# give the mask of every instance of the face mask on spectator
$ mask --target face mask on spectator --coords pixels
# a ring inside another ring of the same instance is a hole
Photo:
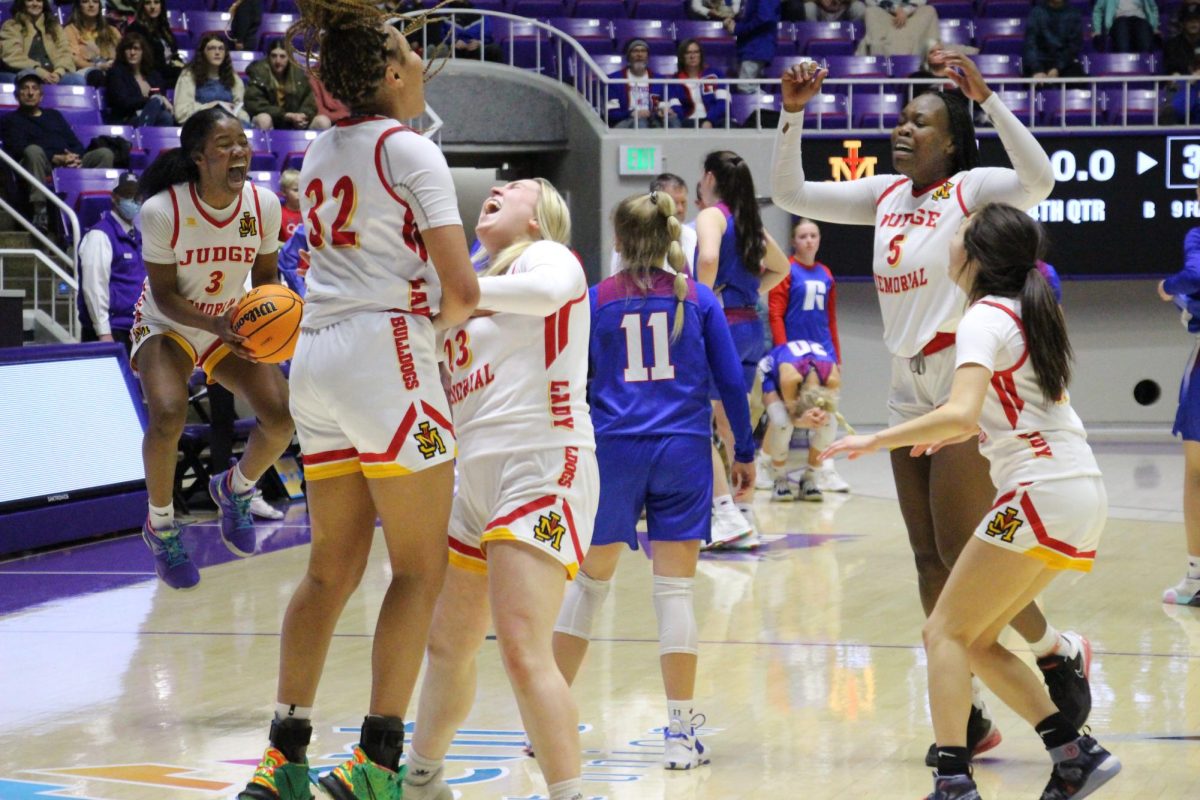
[[[141,205],[137,200],[124,198],[116,201],[116,210],[119,215],[128,222],[132,222],[134,218],[140,211]]]

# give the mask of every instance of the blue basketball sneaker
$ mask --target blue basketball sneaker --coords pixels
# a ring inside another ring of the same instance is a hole
[[[250,510],[254,493],[253,489],[242,494],[236,494],[232,491],[231,476],[233,467],[209,479],[209,492],[219,511],[220,535],[227,548],[236,555],[244,558],[254,554],[256,547],[256,533]]]
[[[1091,794],[1118,774],[1121,769],[1120,761],[1099,744],[1089,735],[1083,735],[1075,741],[1048,751],[1054,763],[1050,780],[1041,796],[1041,800],[1078,800]]]
[[[200,578],[198,569],[192,561],[182,542],[179,527],[175,525],[165,531],[156,531],[152,529],[148,520],[143,524],[142,537],[155,559],[155,569],[159,578],[172,589],[187,590],[194,588],[198,583]]]
[[[970,775],[939,776],[935,771],[934,776],[935,785],[933,793],[927,796],[924,800],[982,800],[975,783]]]

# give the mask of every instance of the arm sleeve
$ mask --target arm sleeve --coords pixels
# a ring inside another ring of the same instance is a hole
[[[994,92],[981,106],[987,112],[1012,163],[1014,169],[981,167],[970,170],[971,179],[962,183],[963,199],[969,211],[986,202],[1000,202],[1012,205],[1022,210],[1028,210],[1049,196],[1054,186],[1054,179],[1049,157],[1036,138],[1003,103]]]
[[[281,203],[277,195],[272,191],[255,186],[262,216],[261,227],[262,245],[258,251],[258,255],[268,255],[277,252],[280,246],[279,234],[282,223]]]
[[[79,252],[82,288],[84,299],[91,317],[95,331],[99,335],[111,334],[111,327],[109,321],[109,297],[108,286],[111,274],[112,248],[107,236],[102,232],[94,230],[89,232],[83,237]]]
[[[785,319],[789,298],[791,282],[791,273],[782,282],[770,290],[768,297],[768,318],[774,346],[778,346],[787,342]]]
[[[702,284],[697,285],[707,358],[713,381],[716,386],[735,436],[735,460],[742,463],[751,463],[754,458],[754,444],[741,364],[723,313],[712,291]]]
[[[1184,241],[1184,264],[1182,270],[1164,281],[1164,291],[1172,295],[1183,294],[1188,295],[1200,292],[1200,226],[1190,230],[1186,235]]]
[[[520,273],[479,277],[480,293],[478,309],[542,317],[550,316],[572,300],[581,299],[587,288],[585,275],[579,263],[566,247],[547,242],[540,242],[530,246],[520,258],[525,267]]]
[[[443,154],[433,142],[414,132],[398,130],[388,137],[378,157],[377,165],[380,178],[391,193],[412,211],[418,230],[427,230],[450,225],[463,225],[458,212],[457,198],[451,174]]]
[[[835,359],[839,365],[843,362],[840,352],[840,342],[837,325],[836,302],[836,285],[830,273],[831,282],[826,302],[829,329],[834,348],[834,353]]]
[[[830,181],[818,182],[806,181],[802,164],[801,139],[803,116],[802,112],[782,112],[776,138],[772,174],[772,199],[776,205],[792,213],[824,221],[853,224],[874,225],[877,195],[882,189],[898,180],[898,176],[878,176],[859,180],[839,182]]]
[[[174,213],[168,192],[164,191],[147,200],[141,209],[140,221],[143,237],[142,253],[144,262],[160,264],[174,264],[177,260],[176,255],[171,245],[171,240],[174,228]]]

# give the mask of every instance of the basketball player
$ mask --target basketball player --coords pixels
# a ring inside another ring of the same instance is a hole
[[[291,35],[302,36],[307,54],[320,48],[319,80],[352,113],[309,145],[299,181],[310,256],[304,319],[291,369],[292,407],[302,450],[313,541],[307,571],[292,597],[283,622],[277,702],[269,746],[241,800],[309,799],[306,750],[312,734],[312,707],[336,623],[366,568],[378,518],[381,522],[392,575],[374,628],[369,709],[350,759],[320,779],[334,800],[401,797],[404,716],[420,666],[434,604],[445,573],[445,532],[453,486],[454,431],[438,371],[435,327],[453,327],[468,318],[478,298],[478,284],[469,260],[451,176],[443,155],[432,142],[396,121],[420,116],[424,109],[422,60],[375,6],[358,0],[300,0],[300,19]]]
[[[599,488],[593,431],[586,396],[588,335],[587,282],[582,266],[569,248],[570,216],[564,200],[548,181],[520,180],[492,190],[483,204],[475,232],[489,264],[479,282],[481,315],[447,332],[444,350],[459,444],[458,487],[450,518],[450,567],[436,607],[404,795],[407,800],[452,798],[443,776],[444,757],[474,698],[476,656],[491,623],[528,736],[549,789],[550,800],[582,800],[578,712],[568,686],[555,664],[552,645],[553,623],[568,579],[575,576],[591,541]]]
[[[218,382],[249,403],[258,421],[237,464],[211,478],[208,488],[220,513],[220,536],[229,550],[243,558],[255,552],[256,540],[250,509],[255,483],[289,445],[294,428],[288,412],[288,386],[279,367],[255,362],[231,327],[237,305],[245,294],[248,275],[254,286],[279,282],[276,261],[281,206],[274,192],[260,191],[246,179],[251,151],[238,119],[218,107],[196,113],[181,129],[181,147],[162,152],[141,177],[139,195],[147,198],[141,213],[147,282],[136,307],[132,333],[132,361],[139,374],[150,420],[142,443],[150,510],[141,535],[154,556],[157,576],[173,590],[196,587],[200,575],[182,542],[173,514],[172,498],[178,443],[188,414],[188,380],[194,369],[203,369],[209,382]]]
[[[972,61],[961,53],[933,50],[930,57],[962,93],[927,92],[910,100],[891,135],[893,163],[900,175],[880,175],[849,182],[806,182],[801,160],[802,108],[819,90],[827,71],[800,66],[788,70],[781,80],[785,110],[781,118],[773,171],[774,203],[794,213],[835,222],[875,226],[874,272],[883,318],[885,343],[893,357],[888,420],[894,425],[934,409],[948,399],[955,361],[954,332],[965,307],[965,296],[947,274],[948,244],[960,222],[985,202],[1000,200],[1026,210],[1047,197],[1054,184],[1049,158],[1036,139],[990,90]],[[995,493],[973,437],[916,459],[894,450],[891,461],[900,504],[917,565],[920,595],[926,615],[931,613],[953,563]],[[1032,647],[1057,706],[1079,727],[1090,712],[1091,698],[1086,678],[1090,667],[1090,645],[1077,634],[1059,634],[1032,603],[1013,618],[1013,626]],[[1015,168],[981,168],[968,98],[988,114]],[[979,702],[972,706],[968,738],[975,753],[998,744],[999,735]],[[931,747],[927,763],[937,755]]]
[[[792,225],[790,268],[788,276],[768,294],[768,316],[774,347],[793,341],[817,342],[840,368],[841,361],[836,312],[836,285],[830,269],[816,259],[821,240],[820,230],[816,223],[806,218],[800,218]],[[832,461],[818,465],[817,456],[822,448],[809,446],[808,465],[800,481],[800,498],[809,501],[822,500],[821,491],[847,492],[850,487],[837,473]],[[772,499],[786,500],[793,496],[785,478],[782,484],[783,494],[778,491],[778,475],[768,475],[765,487],[760,479],[759,487],[772,489]],[[831,442],[836,433],[836,419],[831,417],[827,441]]]
[[[953,376],[948,401],[933,410],[872,435],[846,437],[828,448],[822,458],[844,452],[853,457],[885,448],[907,456],[921,456],[931,444],[977,435],[999,493],[956,561],[924,629],[931,708],[937,743],[935,788],[928,800],[979,800],[970,772],[971,754],[962,722],[971,707],[971,671],[981,675],[1001,699],[1035,728],[1053,761],[1052,775],[1041,796],[1045,800],[1087,797],[1119,772],[1121,763],[1059,711],[1030,668],[997,641],[1001,631],[1064,570],[1090,571],[1107,514],[1106,491],[1081,422],[1068,402],[1071,349],[1064,322],[1052,290],[1036,265],[1043,244],[1040,225],[1014,206],[988,203],[961,222],[949,245],[949,276],[972,302],[958,325]]]
[[[773,483],[771,501],[787,502],[797,499],[787,482],[786,463],[792,434],[797,427],[809,430],[809,465],[800,481],[801,499],[808,501],[823,499],[816,485],[816,471],[820,466],[819,453],[832,442],[836,434],[836,417],[826,411],[836,408],[841,376],[834,358],[822,343],[800,339],[776,347],[760,361],[759,370],[762,377],[763,404],[767,413],[768,423],[762,449],[769,459]]]
[[[1163,603],[1200,607],[1200,379],[1196,378],[1200,365],[1200,339],[1189,360],[1189,367],[1182,378],[1179,403],[1173,433],[1182,437],[1185,460],[1183,503],[1187,550],[1187,567],[1184,580],[1163,592]],[[1164,301],[1178,300],[1183,309],[1188,331],[1194,334],[1200,333],[1200,319],[1192,315],[1200,303],[1200,226],[1191,229],[1184,238],[1184,269],[1158,284],[1158,293]],[[1200,201],[1200,181],[1195,192]]]
[[[733,477],[738,488],[753,484],[753,439],[739,358],[718,302],[708,287],[687,279],[672,198],[664,191],[624,199],[614,213],[614,229],[624,270],[592,288],[591,398],[596,426],[601,485],[596,532],[580,573],[568,589],[555,628],[555,656],[562,672],[572,683],[586,653],[597,613],[605,600],[622,551],[638,548],[636,526],[641,509],[645,506],[649,539],[653,542],[653,601],[658,623],[661,667],[667,702],[663,763],[666,769],[687,770],[711,760],[695,732],[694,688],[698,657],[698,638],[693,599],[693,586],[700,544],[710,537],[711,488],[706,470],[699,476],[685,465],[706,462],[711,448],[709,386],[715,383],[737,436]]]
[[[696,279],[713,290],[720,300],[742,364],[745,393],[752,392],[758,363],[765,353],[763,324],[756,310],[759,294],[765,294],[786,277],[790,266],[787,258],[763,227],[749,164],[733,151],[712,151],[705,158],[700,188],[704,208],[696,219],[697,247],[695,262]],[[758,543],[747,506],[740,508],[735,504],[720,456],[714,448],[712,454],[714,482],[712,546],[755,547]],[[714,413],[718,435],[730,445],[732,437],[726,415],[718,407]]]

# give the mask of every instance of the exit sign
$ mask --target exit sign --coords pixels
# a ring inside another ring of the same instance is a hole
[[[619,145],[619,175],[657,175],[661,172],[659,147],[654,146]]]

